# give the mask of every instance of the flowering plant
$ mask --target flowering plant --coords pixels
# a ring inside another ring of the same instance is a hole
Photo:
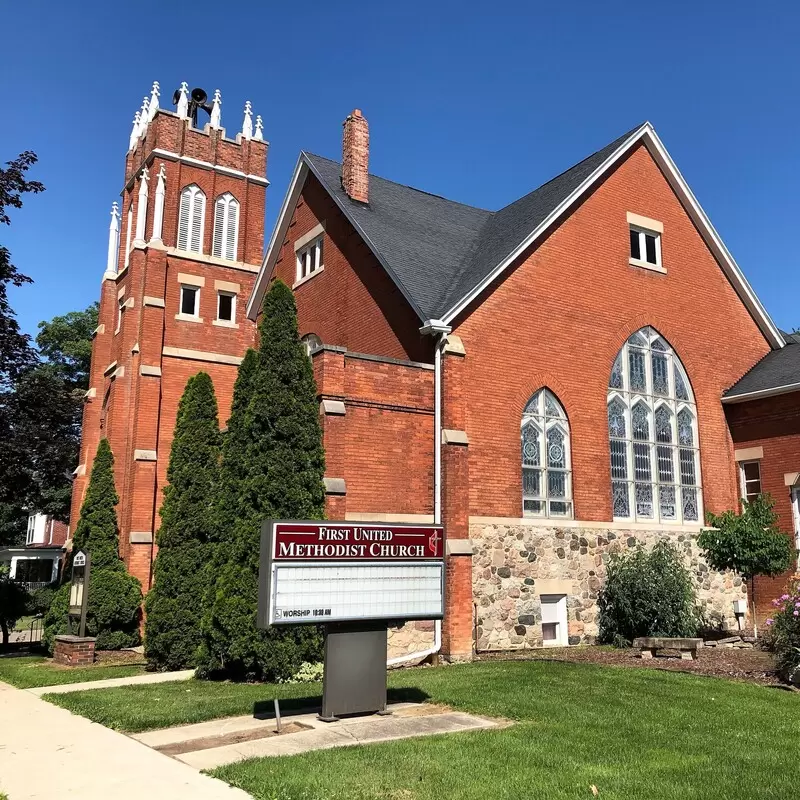
[[[777,657],[779,670],[784,678],[792,682],[800,682],[800,582],[793,585],[789,592],[772,601],[775,611],[772,618],[765,620],[771,631],[772,645]]]

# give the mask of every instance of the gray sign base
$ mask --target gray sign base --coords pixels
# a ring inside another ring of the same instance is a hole
[[[368,622],[328,624],[325,631],[323,693],[322,709],[318,719],[328,722],[336,721],[342,715],[377,713],[387,714],[387,626],[385,622],[367,621]]]

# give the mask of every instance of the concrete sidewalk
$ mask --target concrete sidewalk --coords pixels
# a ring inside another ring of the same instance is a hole
[[[179,671],[162,673],[157,673],[74,683],[32,688],[25,690],[39,697],[45,694],[59,694],[96,689],[112,688],[133,685],[153,684],[176,681],[189,680],[194,676],[195,671],[192,669]]]
[[[12,800],[56,800],[79,797],[83,800],[162,800],[248,800],[249,795],[222,782],[199,773],[190,766],[161,754],[130,738],[46,702],[28,692],[0,682],[0,791],[6,792]]]

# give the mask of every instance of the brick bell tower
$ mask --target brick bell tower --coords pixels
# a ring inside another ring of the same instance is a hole
[[[115,458],[121,557],[146,591],[151,584],[155,542],[178,403],[188,378],[202,370],[209,373],[214,383],[223,428],[228,417],[237,367],[246,349],[255,342],[255,325],[246,318],[245,307],[262,260],[265,217],[267,143],[263,138],[261,117],[253,121],[250,102],[246,103],[241,131],[229,139],[221,123],[221,97],[218,89],[210,103],[202,89],[189,92],[186,82],[174,94],[175,113],[160,108],[158,82],[135,116],[126,162],[120,212],[116,202],[112,207],[107,264],[102,283],[98,326],[93,341],[89,389],[86,394],[79,465],[75,471],[70,526],[75,531],[98,441],[107,436]],[[211,117],[201,130],[198,126],[198,111]]]

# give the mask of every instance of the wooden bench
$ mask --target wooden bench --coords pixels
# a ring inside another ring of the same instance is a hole
[[[678,638],[656,637],[639,637],[634,640],[633,647],[640,649],[641,659],[649,659],[655,657],[658,650],[668,649],[679,651],[681,659],[688,660],[697,660],[697,649],[703,646],[703,638]]]

